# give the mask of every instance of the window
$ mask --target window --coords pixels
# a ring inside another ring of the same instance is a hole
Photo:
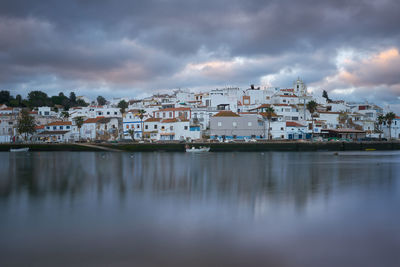
[[[56,130],[57,127],[55,126],[53,126],[53,130]]]
[[[145,129],[147,130],[148,129],[148,125],[145,125]]]
[[[284,139],[284,135],[281,135],[281,138]]]
[[[70,129],[70,126],[66,126],[66,129]]]
[[[126,125],[126,128],[129,129],[129,125]]]
[[[114,115],[117,115],[117,112],[114,112]]]
[[[11,121],[8,122],[9,125],[13,125],[13,122]]]
[[[50,127],[48,126],[45,128],[48,130],[50,130]]]
[[[170,126],[170,130],[172,131],[173,130],[173,126]]]
[[[165,127],[163,126],[160,128],[163,130],[165,130]]]
[[[252,122],[248,122],[248,126],[251,127],[252,126]]]
[[[169,112],[169,116],[170,118],[173,117],[172,112]]]
[[[107,115],[110,115],[110,112],[108,110]]]
[[[157,129],[157,125],[154,125],[154,129]]]
[[[139,130],[140,126],[138,123],[136,128],[138,128]]]
[[[222,122],[218,122],[218,126],[221,127],[222,126]]]
[[[164,111],[163,113],[163,117],[164,119],[166,115]]]
[[[233,127],[237,127],[237,122],[234,122],[232,123]]]
[[[283,131],[284,131],[284,127],[281,127],[280,130]]]
[[[188,126],[184,126],[184,130],[188,130]]]
[[[236,139],[237,137],[237,135],[233,135],[233,139]]]
[[[63,130],[63,126],[60,126],[60,130]]]

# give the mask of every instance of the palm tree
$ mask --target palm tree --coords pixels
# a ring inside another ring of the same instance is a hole
[[[63,119],[68,119],[69,117],[69,112],[67,111],[62,111],[61,114],[60,114]]]
[[[143,119],[146,112],[146,111],[142,109],[138,111],[140,120],[141,120],[141,124],[142,136],[142,141],[144,138],[144,134]]]
[[[391,112],[390,112],[385,115],[385,119],[389,127],[389,140],[391,140],[391,128],[392,122],[395,118],[396,117],[395,113]]]
[[[81,116],[77,116],[79,117],[75,117],[74,120],[76,125],[77,125],[79,133],[79,139],[77,140],[80,140],[80,130],[84,122],[84,118]]]
[[[382,125],[386,120],[385,116],[382,114],[377,117],[378,123],[378,130],[381,132],[382,132]],[[379,134],[379,138],[381,138],[381,133]]]
[[[313,100],[309,102],[308,102],[306,106],[307,110],[310,112],[312,120],[312,141],[314,137],[314,114],[317,109],[318,104],[314,101]]]
[[[135,133],[134,129],[129,129],[128,132],[131,137],[132,141],[135,141],[134,137],[134,133]]]
[[[266,116],[268,120],[268,138],[269,140],[273,138],[272,137],[270,133],[270,123],[271,119],[274,114],[274,112],[275,112],[273,107],[267,107],[265,110]]]

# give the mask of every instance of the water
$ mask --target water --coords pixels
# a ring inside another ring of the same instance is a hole
[[[114,153],[92,152],[0,153],[0,266],[400,266],[400,152],[373,152],[342,152],[335,156],[333,152],[305,153],[296,152],[238,153]]]

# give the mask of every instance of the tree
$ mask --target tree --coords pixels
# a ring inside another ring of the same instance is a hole
[[[268,107],[265,109],[267,120],[268,118],[268,138],[269,140],[272,139],[272,135],[270,133],[270,122],[272,117],[274,113],[275,112],[273,107]]]
[[[312,120],[312,141],[314,137],[314,113],[316,112],[318,104],[314,101],[313,100],[309,102],[308,102],[306,106],[307,110],[310,112]]]
[[[74,92],[71,92],[69,97],[70,103],[71,106],[75,106],[76,104],[76,99],[77,101],[76,96]]]
[[[5,90],[1,90],[3,91],[0,91],[0,104],[4,104],[8,105],[11,99],[10,92]]]
[[[326,99],[327,103],[329,103],[333,101],[330,99],[326,90],[323,90],[323,92],[322,97]]]
[[[107,101],[106,100],[103,96],[98,96],[97,99],[97,104],[101,106],[105,105]]]
[[[129,129],[128,132],[131,137],[132,140],[135,141],[134,134],[135,133],[134,129]]]
[[[84,122],[84,118],[81,116],[76,117],[74,119],[75,123],[77,126],[79,132],[79,136],[78,140],[80,140],[80,130]]]
[[[17,106],[18,104],[19,108],[22,104],[22,96],[20,94],[16,95]]]
[[[61,114],[60,114],[63,119],[68,119],[69,117],[70,116],[68,111],[62,111]]]
[[[381,114],[377,117],[378,123],[378,129],[381,133],[382,131],[382,125],[386,120],[384,115],[382,114]],[[380,137],[381,139],[381,134],[379,135]]]
[[[390,112],[386,114],[385,117],[386,123],[388,124],[389,128],[389,140],[391,140],[391,127],[392,123],[396,116],[395,113],[391,112]]]
[[[86,103],[83,99],[78,99],[76,102],[76,106],[83,107],[85,107],[89,105],[90,104]]]
[[[31,91],[28,95],[28,102],[30,107],[34,107],[49,106],[51,102],[47,94],[41,91]]]
[[[23,133],[25,141],[27,141],[27,138],[28,134],[33,134],[36,130],[35,131],[35,126],[36,126],[34,117],[30,116],[28,111],[25,109],[23,109],[20,114],[17,124],[17,132],[22,135]]]
[[[117,107],[120,108],[121,115],[122,113],[123,115],[128,107],[128,104],[125,100],[121,100],[118,104]]]
[[[142,141],[144,138],[144,133],[143,129],[144,131],[143,123],[143,119],[146,112],[146,111],[142,109],[138,111],[140,120],[141,120],[141,124],[142,136]]]

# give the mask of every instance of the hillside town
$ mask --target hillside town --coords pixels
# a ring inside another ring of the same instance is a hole
[[[108,100],[100,96],[95,100],[73,95],[68,98],[62,94],[50,98],[40,91],[31,92],[28,96],[28,100],[22,100],[20,94],[14,99],[3,91],[0,106],[0,142],[37,142],[52,143],[75,142],[116,142],[120,141],[151,142],[183,141],[254,142],[265,140],[303,140],[326,141],[334,140],[357,141],[400,139],[400,118],[391,111],[372,103],[356,103],[330,99],[326,91],[321,96],[310,93],[302,80],[298,78],[293,84],[293,88],[262,88],[251,85],[248,89],[232,88],[213,89],[207,92],[196,93],[179,89],[170,94],[156,94],[142,99],[116,98]]]

